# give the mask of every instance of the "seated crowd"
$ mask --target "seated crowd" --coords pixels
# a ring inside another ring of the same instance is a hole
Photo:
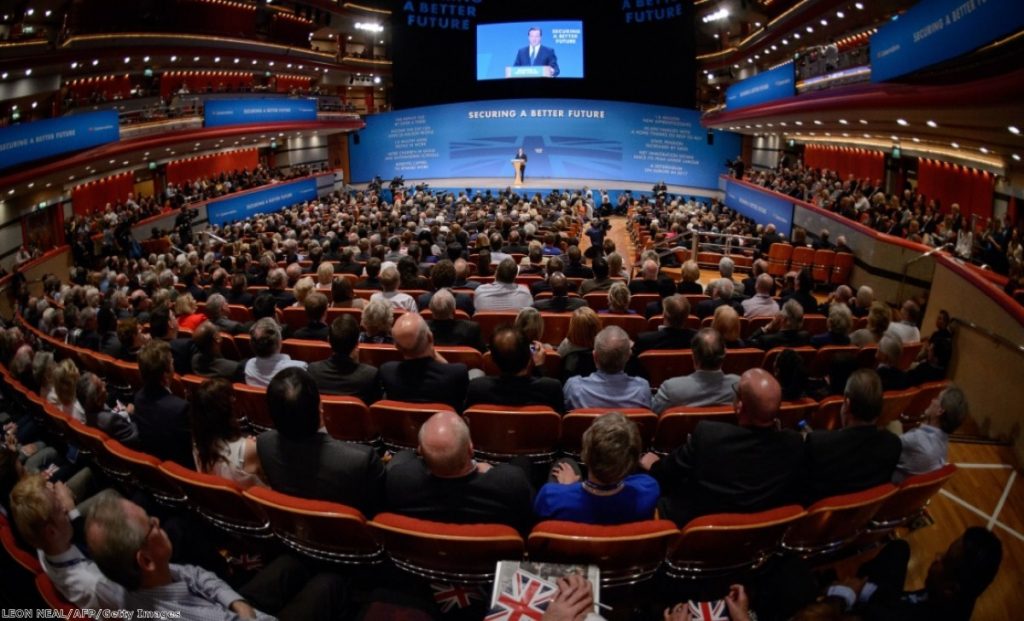
[[[964,393],[950,384],[929,406],[924,424],[901,435],[877,427],[884,391],[944,378],[952,341],[944,323],[932,333],[922,361],[907,372],[898,368],[903,344],[920,341],[920,305],[909,300],[895,319],[865,286],[855,294],[842,285],[819,307],[808,274],[798,273],[775,300],[775,283],[756,262],[753,277],[737,282],[726,259],[694,313],[714,322],[699,331],[686,327],[692,303],[662,271],[657,252],[644,254],[640,277],[625,285],[621,259],[608,239],[586,259],[575,236],[586,206],[581,196],[399,197],[392,207],[357,193],[297,206],[228,226],[182,255],[106,258],[100,267],[76,266],[70,284],[47,279],[45,297],[17,300],[25,324],[51,338],[137,364],[141,384],[124,406],[101,377],[54,358],[27,331],[13,326],[2,333],[0,356],[12,377],[71,416],[147,454],[248,486],[263,486],[298,497],[343,503],[370,517],[383,511],[447,523],[505,523],[524,533],[544,518],[612,525],[663,516],[681,525],[710,513],[758,511],[795,502],[804,504],[938,469],[946,462],[948,438],[968,416]],[[1,474],[14,520],[63,595],[80,606],[181,607],[195,616],[261,618],[262,610],[288,618],[313,618],[317,606],[336,611],[345,589],[338,576],[282,554],[237,592],[204,568],[170,563],[178,544],[145,508],[80,478],[81,469],[47,449],[32,417],[11,408]],[[541,473],[521,459],[495,465],[478,460],[462,410],[484,403],[513,406],[544,405],[561,414],[580,408],[624,409],[733,404],[738,424],[701,421],[686,442],[665,456],[644,452],[640,429],[626,416],[614,412],[598,417],[582,438],[582,465],[565,458]],[[780,355],[774,369],[751,368],[739,376],[721,371],[728,348],[845,344],[878,343],[877,370],[837,367],[818,390],[843,395],[840,429],[802,432],[777,426],[780,405],[814,388],[792,385],[803,378],[799,358]],[[333,439],[325,430],[321,405],[324,394],[446,405],[419,428],[417,449],[384,454],[372,447]],[[638,356],[655,349],[690,350],[696,371],[651,388]],[[663,327],[635,336],[601,319],[628,313],[631,293],[657,293]],[[233,411],[232,381],[264,389],[272,428],[258,432],[241,426]],[[497,372],[490,376],[444,359],[440,345],[464,345],[487,353]],[[308,363],[282,352],[285,341],[297,338],[330,343],[324,359]],[[78,500],[86,504],[85,536],[91,560],[71,544],[72,530],[63,512]],[[537,311],[571,313],[567,337],[557,346],[543,342],[543,316]],[[485,343],[478,324],[463,317],[490,310],[517,311],[514,324],[496,327]],[[359,361],[360,344],[393,344],[398,358],[375,367]],[[249,335],[252,357],[226,356],[224,345],[240,333]],[[581,292],[607,292],[607,310],[580,305],[572,278]],[[208,378],[185,399],[175,392],[175,379],[190,374]],[[804,315],[827,314],[828,332],[811,336],[803,327]],[[309,324],[293,332],[280,318],[289,307],[304,311]],[[772,320],[741,341],[739,318],[761,316]],[[534,264],[541,276],[530,288],[515,281]],[[557,354],[563,363],[557,375],[547,372],[546,358]],[[853,318],[864,316],[869,327],[853,332]],[[232,318],[231,306],[246,307],[245,317]],[[75,571],[62,570],[69,559],[83,561]],[[375,289],[367,302],[353,291]],[[206,585],[184,593],[176,584]]]

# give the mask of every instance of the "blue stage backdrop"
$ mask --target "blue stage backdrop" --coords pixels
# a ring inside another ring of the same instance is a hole
[[[732,110],[788,97],[795,96],[794,68],[792,61],[775,69],[761,73],[730,86],[726,92],[726,109]]]
[[[546,178],[647,182],[664,181],[668,184],[717,189],[719,175],[725,171],[725,161],[739,155],[740,141],[738,134],[714,131],[714,145],[707,145],[707,131],[701,126],[699,111],[657,106],[593,100],[539,99],[486,101],[425,107],[369,116],[359,144],[350,141],[353,182],[367,182],[377,175],[387,179],[401,175],[409,179],[478,178],[514,178],[511,160],[520,146],[527,152],[526,180]]]
[[[761,190],[749,187],[732,179],[727,179],[725,190],[725,205],[759,224],[775,224],[777,231],[785,237],[789,237],[792,227],[794,204],[790,201]]]
[[[895,20],[881,27],[870,40],[872,80],[877,82],[889,80],[933,64],[964,54],[1004,36],[1024,28],[1024,0],[923,0]]]
[[[317,199],[317,178],[309,178],[298,181],[279,184],[272,187],[238,196],[210,202],[207,206],[207,215],[209,223],[217,226],[259,214],[273,212],[296,203]]]
[[[68,116],[11,126],[0,129],[0,169],[10,168],[19,164],[88,148],[119,140],[118,115],[116,111],[99,111]]]
[[[265,99],[222,99],[207,100],[204,106],[204,116],[205,126],[209,127],[238,124],[308,121],[315,121],[317,117],[317,100],[312,99],[267,98]]]
[[[519,49],[529,46],[528,31],[537,26],[542,32],[540,46],[551,48],[555,54],[559,71],[558,78],[584,78],[583,23],[579,21],[541,21],[539,22],[523,22],[477,25],[477,80],[506,79],[505,68],[514,65]]]

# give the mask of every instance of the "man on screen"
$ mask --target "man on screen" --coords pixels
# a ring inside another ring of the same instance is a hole
[[[559,69],[555,52],[552,48],[541,46],[542,31],[539,27],[531,27],[528,31],[528,35],[529,45],[520,49],[517,54],[513,66],[546,66],[550,68],[550,72],[549,77],[557,77],[559,74]]]

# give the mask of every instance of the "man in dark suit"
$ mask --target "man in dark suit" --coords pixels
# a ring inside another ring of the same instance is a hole
[[[435,344],[443,346],[463,346],[472,347],[483,352],[484,347],[479,324],[473,321],[455,318],[455,299],[450,290],[442,289],[435,293],[430,300],[430,309],[433,317],[426,324],[433,335]]]
[[[576,278],[589,279],[594,277],[594,270],[582,264],[582,254],[578,246],[572,244],[567,251],[567,263],[562,271],[569,278]]]
[[[713,316],[716,309],[720,306],[727,305],[731,306],[742,316],[743,310],[738,300],[734,299],[735,283],[730,279],[724,278],[720,278],[709,285],[708,295],[710,295],[712,299],[700,301],[695,308],[695,313],[698,318],[702,319]]]
[[[224,296],[218,293],[213,293],[208,298],[204,312],[209,320],[220,329],[229,334],[233,335],[242,333],[244,330],[242,323],[231,319],[225,315],[227,302]]]
[[[87,424],[96,427],[112,438],[131,448],[137,448],[139,438],[137,425],[129,419],[127,415],[111,411],[107,405],[107,395],[106,384],[101,378],[90,372],[86,372],[81,376],[76,387],[76,396],[84,411]]]
[[[798,273],[796,281],[796,291],[782,300],[783,303],[790,300],[795,300],[802,306],[805,314],[813,314],[817,312],[818,308],[818,303],[813,294],[813,278],[809,268],[805,268]]]
[[[748,341],[751,345],[768,351],[776,347],[796,347],[809,345],[810,337],[808,332],[802,329],[803,321],[803,309],[797,301],[791,300],[784,304],[782,308],[770,324],[754,331]]]
[[[927,359],[917,365],[907,372],[906,377],[908,386],[918,386],[927,382],[940,381],[945,379],[951,355],[951,340],[944,338],[937,338],[933,333],[927,345]]]
[[[245,274],[239,273],[232,276],[232,287],[229,293],[225,295],[228,304],[246,306],[252,306],[255,296],[247,291],[248,284],[248,280]]]
[[[304,304],[305,310],[309,321],[308,325],[295,331],[292,338],[311,340],[328,340],[329,328],[324,321],[327,309],[328,301],[325,295],[316,291],[307,294]]]
[[[452,523],[502,523],[527,533],[534,520],[532,507],[533,491],[525,471],[513,464],[492,465],[473,460],[473,447],[467,425],[458,415],[450,412],[440,412],[433,416],[420,427],[418,451],[407,450],[397,454],[388,465],[383,506],[386,510],[416,518]]]
[[[417,299],[417,306],[420,310],[429,307],[431,299],[436,291],[443,289],[450,289],[455,285],[456,275],[454,263],[446,258],[437,262],[430,271],[430,279],[434,291],[422,294]],[[464,293],[452,292],[455,298],[456,308],[472,315],[474,310],[473,297]]]
[[[375,367],[359,363],[353,354],[357,349],[360,327],[358,321],[350,314],[345,313],[335,318],[330,327],[330,342],[333,353],[330,358],[309,364],[308,371],[313,378],[322,394],[356,396],[369,405],[380,398],[378,371]]]
[[[143,386],[135,395],[133,402],[134,406],[133,419],[138,429],[140,449],[162,460],[170,460],[190,469],[196,468],[192,452],[192,439],[189,420],[189,403],[172,393],[169,388],[174,369],[170,345],[165,341],[154,339],[143,346],[139,353],[138,360]]]
[[[561,383],[556,379],[544,377],[532,377],[531,359],[535,366],[539,360],[543,361],[543,349],[538,349],[538,354],[531,353],[531,343],[522,331],[506,325],[496,330],[491,338],[490,349],[493,360],[500,370],[500,377],[491,376],[476,378],[469,383],[466,401],[467,407],[480,403],[515,406],[536,405],[547,405],[557,412],[562,413],[564,409],[564,401]]]
[[[804,499],[809,503],[830,496],[852,493],[889,482],[892,478],[901,453],[901,444],[899,438],[887,430],[877,428],[876,421],[882,410],[882,383],[877,373],[869,369],[857,369],[847,381],[841,413],[842,428],[834,431],[813,431],[805,439],[807,481],[804,486]]]
[[[365,268],[366,277],[355,284],[355,289],[381,289],[379,277],[381,266],[381,261],[377,257],[373,257],[366,261]]]
[[[877,371],[882,383],[883,391],[892,391],[903,390],[909,387],[907,375],[899,366],[902,356],[902,345],[899,338],[887,332],[878,342],[878,349],[876,353]]]
[[[739,382],[735,407],[739,425],[705,421],[700,422],[685,444],[663,459],[652,453],[642,456],[641,466],[657,479],[662,488],[661,514],[681,525],[698,516],[726,512],[751,513],[783,505],[793,501],[803,462],[802,436],[794,430],[776,430],[775,420],[781,401],[781,387],[768,371],[756,367],[744,373]]]
[[[786,243],[785,238],[776,232],[776,228],[774,224],[768,224],[764,230],[759,248],[760,254],[765,257],[768,256],[771,245],[775,243]]]
[[[369,516],[377,509],[384,478],[384,468],[377,454],[371,447],[337,440],[319,430],[323,424],[320,412],[320,396],[313,378],[303,369],[292,367],[279,371],[267,387],[267,406],[275,428],[264,432],[257,439],[257,451],[266,480],[274,490],[299,497],[337,502],[357,508]]]
[[[685,327],[686,321],[690,312],[690,304],[686,297],[680,294],[676,294],[665,298],[662,303],[663,311],[663,325],[659,330],[643,332],[639,334],[634,344],[632,357],[635,362],[639,355],[645,351],[663,349],[688,349],[696,331]]]
[[[191,373],[191,359],[196,352],[190,338],[178,338],[178,323],[172,310],[165,305],[160,305],[150,316],[150,336],[154,339],[159,339],[167,342],[170,346],[173,358],[175,372],[182,375]]]
[[[285,290],[288,283],[287,272],[282,268],[277,268],[272,270],[268,273],[267,280],[268,291],[274,298],[276,307],[282,309],[293,305],[296,300],[293,294]]]
[[[403,357],[402,361],[387,362],[380,367],[380,378],[386,397],[393,400],[417,402],[437,402],[449,404],[457,411],[462,411],[469,379],[466,365],[460,363],[448,364],[434,351],[434,337],[424,319],[418,313],[406,313],[395,322],[392,332],[395,345]]]
[[[363,272],[363,265],[354,260],[354,253],[351,247],[347,247],[342,251],[339,265],[335,270],[335,274],[352,274],[357,276],[361,276]]]
[[[513,66],[544,66],[549,67],[548,77],[556,77],[560,74],[555,51],[551,48],[541,45],[542,31],[539,27],[531,27],[528,31],[528,37],[529,45],[518,50]]]
[[[568,297],[568,279],[560,272],[556,272],[547,279],[552,293],[551,297],[539,299],[533,304],[533,307],[543,312],[570,312],[587,305],[581,297]]]
[[[643,262],[642,271],[642,278],[633,280],[629,285],[630,294],[651,293],[659,293],[665,289],[662,280],[669,280],[664,276],[659,274],[660,267],[658,263],[651,258]]]

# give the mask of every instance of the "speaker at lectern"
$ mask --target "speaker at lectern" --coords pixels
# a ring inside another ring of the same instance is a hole
[[[510,161],[512,162],[515,174],[514,175],[514,185],[519,186],[523,184],[522,174],[523,168],[526,160],[518,158],[515,158]]]

